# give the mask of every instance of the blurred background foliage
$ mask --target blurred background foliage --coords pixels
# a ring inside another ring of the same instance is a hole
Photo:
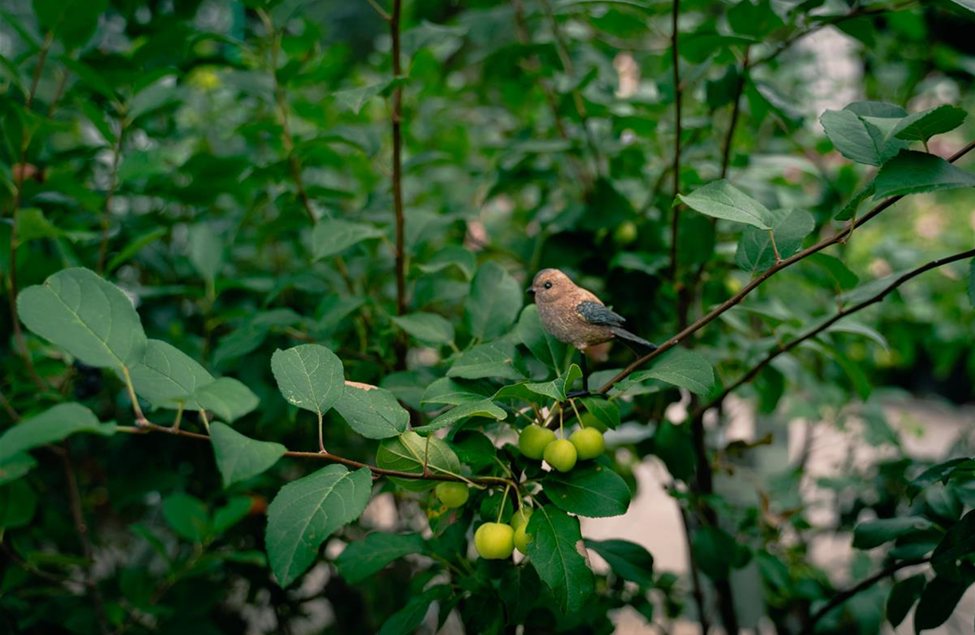
[[[310,340],[326,344],[342,358],[349,379],[382,385],[424,418],[423,389],[443,374],[451,349],[409,341],[398,327],[390,122],[395,92],[401,89],[407,308],[447,316],[461,348],[472,341],[463,316],[474,270],[495,261],[523,284],[541,267],[560,267],[601,297],[647,338],[660,342],[742,288],[754,275],[735,262],[741,226],[683,211],[675,277],[669,267],[675,126],[671,26],[674,3],[619,0],[406,0],[401,24],[402,77],[393,80],[389,26],[366,0],[157,0],[6,0],[0,12],[0,198],[0,267],[9,297],[13,272],[20,290],[69,265],[96,269],[131,294],[150,336],[168,341],[215,372],[239,378],[261,398],[260,407],[236,425],[251,436],[313,450],[313,427],[278,395],[267,363],[272,351]],[[277,488],[310,468],[287,461],[232,495],[252,500],[241,523],[196,545],[168,523],[164,502],[187,491],[213,510],[228,504],[207,447],[158,436],[149,438],[73,439],[16,488],[23,522],[6,522],[0,614],[6,632],[372,633],[424,585],[422,564],[401,562],[366,582],[350,585],[324,567],[289,592],[275,586],[263,565],[264,508]],[[772,209],[801,207],[816,220],[807,245],[841,227],[833,218],[875,171],[838,155],[818,121],[823,111],[863,99],[891,102],[913,112],[947,103],[975,113],[975,14],[962,2],[718,2],[683,0],[680,5],[681,193],[724,176]],[[884,405],[907,395],[924,396],[971,417],[975,391],[975,324],[964,267],[929,272],[828,335],[785,355],[737,393],[756,425],[783,443],[795,419],[854,429],[879,452],[826,483],[829,523],[816,522],[798,488],[807,481],[802,462],[752,483],[723,473],[754,470],[767,448],[731,445],[722,425],[709,419],[708,447],[716,452],[719,484],[707,503],[721,511],[723,532],[696,534],[697,564],[708,577],[727,577],[726,536],[746,550],[759,575],[740,617],[788,633],[799,632],[809,611],[835,592],[832,574],[809,559],[808,541],[825,532],[845,541],[858,521],[913,513],[937,518],[947,528],[975,503],[966,479],[911,504],[905,485],[928,465],[906,450],[901,437],[922,432],[891,426]],[[975,190],[920,194],[898,204],[844,242],[777,275],[689,343],[713,365],[720,384],[733,382],[771,347],[837,309],[839,294],[975,243]],[[116,377],[73,363],[36,336],[25,334],[35,371],[18,354],[9,310],[0,311],[3,417],[26,416],[73,395],[106,421],[132,422],[127,398]],[[681,413],[688,397],[660,384],[637,390],[621,402],[625,433],[614,440],[619,471],[628,474],[656,454],[679,482],[692,481],[693,449]],[[604,575],[597,600],[575,623],[537,605],[533,631],[611,632],[608,612],[628,604],[665,632],[698,616],[691,579],[659,572],[647,589]],[[889,585],[886,581],[819,621],[820,632],[879,632]],[[343,541],[358,539],[371,527],[421,530],[427,523],[415,497],[395,494],[393,520],[366,519],[341,533]],[[369,461],[375,444],[330,425],[326,444],[336,453]],[[946,157],[975,137],[975,116],[929,143],[930,152]],[[863,552],[842,566],[840,580],[864,578],[881,566],[884,554]],[[68,513],[74,503],[66,478],[77,478],[93,554]],[[489,632],[491,605],[464,608],[466,632]],[[366,224],[372,231],[346,236],[314,230],[329,218]],[[596,379],[630,362],[631,353],[613,348]],[[678,484],[673,495],[694,517],[698,490]],[[94,608],[83,586],[96,579],[104,604]],[[950,456],[970,455],[969,435],[961,435]],[[11,256],[12,210],[16,210],[17,240]]]

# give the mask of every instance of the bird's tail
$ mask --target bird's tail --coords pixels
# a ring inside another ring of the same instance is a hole
[[[638,355],[645,355],[657,349],[656,345],[618,326],[613,326],[611,330],[619,341],[628,347]]]

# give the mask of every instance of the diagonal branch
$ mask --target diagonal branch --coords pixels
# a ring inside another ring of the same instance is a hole
[[[903,194],[886,199],[877,205],[860,219],[854,219],[841,231],[787,258],[781,260],[743,287],[739,292],[669,339],[661,343],[657,349],[633,362],[599,388],[598,393],[605,394],[618,382],[624,379],[654,359],[677,345],[686,338],[705,327],[715,319],[741,302],[745,297],[771,277],[786,268],[830,246],[843,241],[857,227],[864,224],[903,198]],[[948,158],[948,162],[953,163],[975,149],[975,140]]]
[[[802,335],[784,344],[780,344],[771,351],[757,364],[737,381],[731,384],[721,393],[700,410],[702,411],[720,405],[729,394],[741,386],[750,382],[777,357],[790,351],[803,342],[815,337],[843,318],[881,301],[895,289],[917,276],[932,269],[940,267],[957,261],[975,257],[975,249],[931,261],[898,277],[876,294],[865,300],[848,308],[841,310],[814,328]]]

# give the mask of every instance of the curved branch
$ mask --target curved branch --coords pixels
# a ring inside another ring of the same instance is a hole
[[[718,405],[733,391],[742,385],[751,381],[778,356],[791,350],[803,342],[817,336],[844,317],[856,312],[881,301],[894,290],[911,279],[925,272],[957,261],[975,257],[975,249],[931,261],[898,277],[878,293],[863,301],[846,309],[841,310],[815,328],[785,344],[781,344],[771,351],[757,364],[737,381],[730,385],[719,395],[702,408],[701,412]]]
[[[931,559],[925,557],[899,561],[888,566],[853,586],[834,595],[825,605],[815,612],[801,630],[799,635],[808,635],[812,633],[818,621],[834,609],[859,593],[871,587],[878,582],[892,575],[901,569],[908,567],[926,563]]]
[[[841,231],[803,250],[788,258],[781,260],[743,287],[739,292],[669,339],[661,343],[657,349],[633,362],[599,388],[598,393],[605,394],[614,385],[693,334],[706,326],[722,314],[738,304],[755,289],[778,272],[832,245],[841,242],[852,233],[854,229],[864,224],[903,198],[904,194],[887,198],[872,209],[859,220],[854,219]],[[946,160],[953,163],[975,149],[975,141],[973,141]]]
[[[374,475],[416,480],[462,482],[468,482],[481,485],[492,486],[511,485],[510,479],[490,476],[465,478],[447,474],[419,474],[382,468],[327,452],[310,452],[287,450],[283,456],[308,459],[315,459],[340,464],[357,469],[368,468]],[[142,418],[135,427],[131,426],[118,426],[117,430],[125,433],[140,434],[147,434],[153,432],[165,433],[207,442],[212,442],[208,435],[188,431],[176,428],[159,425]]]

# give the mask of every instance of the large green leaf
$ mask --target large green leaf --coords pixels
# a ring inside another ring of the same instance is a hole
[[[334,408],[351,428],[366,438],[379,439],[394,437],[406,431],[411,416],[399,403],[393,393],[385,389],[365,384],[347,382],[342,396],[334,403]]]
[[[886,604],[887,619],[894,628],[898,627],[905,618],[919,598],[926,584],[926,578],[924,574],[917,574],[897,582],[892,588]]]
[[[394,323],[419,341],[431,344],[448,344],[454,340],[454,329],[452,324],[440,315],[420,312],[392,318]]]
[[[811,213],[804,210],[795,209],[778,212],[772,226],[775,243],[775,249],[772,244],[772,237],[769,232],[752,227],[746,228],[738,245],[736,256],[736,262],[740,268],[754,274],[765,270],[775,264],[775,250],[776,248],[780,257],[784,259],[796,253],[801,246],[803,241],[815,228],[815,220]]]
[[[210,436],[218,469],[221,473],[224,487],[228,487],[233,484],[259,475],[275,464],[286,452],[286,447],[278,443],[254,440],[219,422],[210,423]]]
[[[130,368],[130,375],[137,394],[148,401],[154,406],[173,409],[183,406],[189,409],[196,409],[200,407],[193,396],[198,389],[214,381],[212,375],[198,363],[180,350],[163,341],[151,339],[147,341],[144,358]]]
[[[271,362],[272,371],[280,391],[287,402],[300,408],[321,414],[327,411],[342,395],[345,389],[344,369],[341,361],[326,347],[315,344],[304,344],[285,350],[278,350],[273,354]]]
[[[107,436],[114,435],[117,426],[113,423],[102,424],[89,409],[76,403],[65,403],[54,406],[7,429],[0,437],[0,469],[5,468],[18,455],[41,446],[57,442],[77,433],[91,433]]]
[[[282,487],[269,506],[266,536],[266,547],[271,568],[280,586],[286,587],[296,580],[314,561],[322,544],[335,530],[357,519],[366,508],[371,494],[372,482],[370,469],[364,468],[351,472],[342,465],[331,465]]]
[[[899,517],[866,521],[857,525],[854,530],[853,547],[861,549],[871,549],[884,543],[906,535],[927,531],[933,526],[931,521],[919,516],[912,516],[908,517]]]
[[[602,557],[618,576],[636,583],[644,587],[649,588],[654,586],[653,569],[654,558],[643,546],[624,540],[607,540],[601,541],[586,539],[585,543],[588,548],[593,550]]]
[[[259,398],[245,385],[234,378],[222,377],[198,389],[193,396],[199,407],[212,412],[220,419],[228,422],[232,422],[254,410],[260,403]]]
[[[18,314],[28,328],[66,350],[83,362],[91,366],[117,368],[131,367],[142,360],[147,342],[139,317],[128,297],[116,286],[104,280],[88,269],[72,268],[53,274],[42,284],[24,289],[17,298]]]
[[[747,224],[762,230],[767,230],[772,228],[775,218],[771,211],[758,201],[752,198],[723,179],[708,184],[687,195],[678,195],[679,199],[690,208],[709,216]]]
[[[424,458],[429,471],[435,474],[458,474],[460,470],[460,463],[455,453],[445,442],[434,436],[422,437],[415,432],[409,431],[395,438],[383,440],[376,453],[377,465],[382,468],[415,474],[423,474]],[[435,486],[436,482],[413,479],[395,478],[395,482],[405,489],[413,491],[424,491]]]
[[[975,174],[954,166],[942,158],[929,154],[911,151],[904,151],[886,163],[880,170],[875,179],[876,187],[874,195],[877,199],[893,196],[950,189],[975,187]]]
[[[657,379],[689,390],[700,395],[708,395],[714,388],[714,375],[712,367],[700,354],[681,347],[675,347],[665,353],[655,360],[649,369],[634,374],[633,381],[643,381],[649,378]]]
[[[476,346],[459,357],[447,371],[447,376],[453,378],[468,379],[497,378],[518,380],[523,379],[524,375],[515,365],[516,354],[514,346],[501,342]]]
[[[339,254],[351,247],[365,240],[380,238],[384,235],[383,231],[372,225],[335,219],[325,219],[316,224],[312,236],[312,248],[314,259],[317,260]]]
[[[436,417],[428,424],[414,428],[415,432],[423,436],[474,417],[479,417],[497,420],[504,420],[508,414],[503,409],[496,405],[489,399],[463,403]]]
[[[452,590],[449,585],[437,585],[428,589],[421,594],[412,596],[404,607],[392,615],[384,622],[377,635],[411,635],[417,632],[423,621],[432,603],[438,600],[443,600],[451,594]]]
[[[209,527],[209,514],[206,506],[200,499],[184,493],[177,493],[167,498],[163,503],[162,509],[163,517],[178,536],[187,540],[197,543],[202,543],[208,535]]]
[[[44,30],[54,33],[67,49],[74,49],[86,43],[94,33],[98,25],[99,17],[107,8],[108,4],[107,0],[33,0],[33,8]]]
[[[426,546],[425,540],[418,533],[402,534],[393,534],[374,531],[361,540],[350,543],[335,561],[339,574],[350,583],[360,582],[370,577],[395,560],[409,554],[423,553]]]
[[[946,104],[917,113],[912,114],[900,120],[894,132],[895,136],[899,139],[925,142],[933,136],[951,131],[961,125],[968,114],[964,110]]]
[[[581,400],[586,410],[592,414],[600,423],[611,429],[615,429],[619,426],[621,421],[619,405],[615,402],[601,397],[588,397]]]
[[[567,357],[565,344],[561,342],[545,331],[538,316],[537,305],[531,303],[522,310],[516,329],[516,333],[519,339],[529,350],[536,359],[557,372],[561,371]]]
[[[820,120],[827,135],[839,152],[844,156],[856,162],[877,166],[881,165],[906,146],[907,142],[893,137],[899,119],[857,114],[848,108],[840,111],[826,110]]]
[[[533,537],[528,546],[528,555],[531,563],[542,580],[549,587],[560,610],[564,613],[572,613],[582,609],[594,589],[594,577],[587,564],[585,548],[580,531],[578,519],[568,515],[554,506],[547,505],[535,510],[529,521],[526,532]]]
[[[625,514],[631,501],[632,494],[625,481],[613,470],[601,462],[594,462],[587,465],[579,466],[567,473],[549,472],[542,482],[545,493],[554,504],[564,511],[586,517],[611,517]]]
[[[524,292],[515,280],[499,265],[489,261],[480,267],[472,282],[470,295],[465,303],[465,316],[473,337],[482,340],[492,340],[507,332],[517,317],[523,303]]]
[[[975,578],[972,574],[971,565],[969,565],[969,573],[962,582],[936,577],[927,584],[920,596],[914,615],[914,624],[915,632],[919,633],[923,630],[935,628],[945,623],[952,614],[967,589]]]
[[[6,529],[12,529],[27,526],[34,516],[37,505],[37,496],[26,480],[18,480],[0,487],[0,532]]]
[[[555,379],[547,382],[529,382],[524,385],[530,391],[561,402],[566,400],[566,396],[574,382],[582,378],[582,372],[578,365],[572,364],[567,371]]]

